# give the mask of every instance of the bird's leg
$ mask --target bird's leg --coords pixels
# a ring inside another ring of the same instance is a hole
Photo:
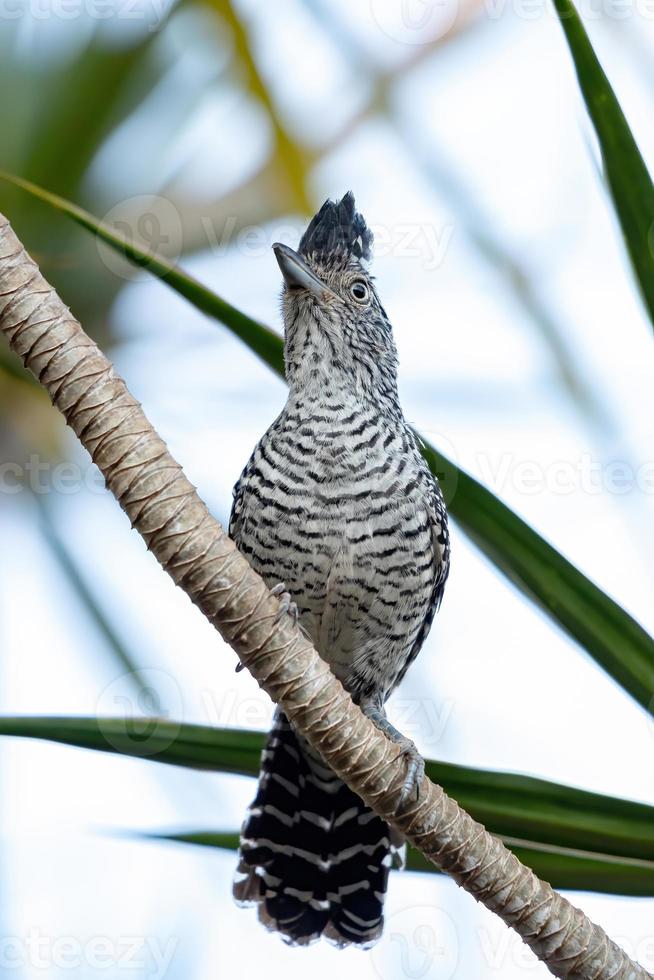
[[[270,591],[275,597],[279,597],[280,601],[279,609],[275,619],[275,623],[279,623],[283,617],[287,614],[291,616],[295,625],[297,625],[299,616],[297,606],[290,594],[286,589],[285,583],[281,582],[272,587]],[[235,667],[235,672],[239,672],[244,668],[244,664],[240,663]]]
[[[279,611],[276,617],[276,623],[280,622],[283,617],[288,614],[293,620],[295,626],[298,622],[298,608],[296,604],[292,599],[291,595],[286,589],[285,583],[280,582],[270,590],[272,595],[279,597],[280,601]]]
[[[412,799],[418,799],[421,784],[425,774],[425,763],[414,742],[396,729],[387,718],[383,709],[374,704],[364,703],[361,708],[365,715],[392,741],[400,747],[400,754],[407,758],[407,771],[400,798],[398,812],[402,812]]]

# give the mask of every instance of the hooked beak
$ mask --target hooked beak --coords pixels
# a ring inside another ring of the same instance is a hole
[[[312,271],[298,253],[286,245],[279,243],[274,243],[272,247],[287,287],[291,289],[303,289],[309,291],[319,298],[324,298],[335,295]]]

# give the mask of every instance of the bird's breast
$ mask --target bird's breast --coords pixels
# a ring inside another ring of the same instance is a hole
[[[304,413],[292,412],[277,422],[261,441],[252,458],[242,504],[238,543],[270,586],[283,581],[297,603],[302,623],[320,652],[345,681],[363,651],[374,650],[376,656],[391,658],[397,655],[397,647],[409,643],[424,617],[434,578],[432,534],[419,457],[404,427],[390,425],[370,411],[357,411],[345,404],[338,413],[317,409]]]

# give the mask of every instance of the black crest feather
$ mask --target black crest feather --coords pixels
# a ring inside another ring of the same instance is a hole
[[[328,199],[312,219],[303,235],[299,245],[299,253],[305,257],[311,257],[322,263],[328,263],[338,257],[346,261],[351,257],[366,261],[371,260],[373,236],[363,217],[356,209],[354,195],[350,190],[340,201],[335,202]]]

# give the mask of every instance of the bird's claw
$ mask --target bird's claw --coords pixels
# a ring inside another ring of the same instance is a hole
[[[404,812],[413,800],[418,801],[420,793],[420,787],[425,775],[425,762],[412,740],[403,736],[398,742],[401,755],[407,758],[407,770],[398,805],[398,813]]]
[[[290,615],[293,621],[294,625],[298,624],[299,615],[297,606],[290,594],[286,589],[285,584],[282,582],[277,584],[270,590],[271,594],[280,599],[279,609],[275,617],[275,624],[279,624],[285,615]],[[244,668],[244,664],[240,663],[235,667],[235,672],[239,672]]]
[[[299,615],[297,605],[292,599],[291,594],[287,591],[284,583],[280,582],[271,589],[271,594],[279,598],[280,602],[279,609],[275,619],[276,624],[282,620],[285,615],[290,615],[293,620],[294,625],[298,624]]]
[[[397,810],[398,815],[405,811],[412,801],[419,799],[420,787],[425,775],[425,763],[414,742],[396,729],[386,717],[382,709],[375,705],[364,705],[362,707],[365,713],[384,734],[393,742],[398,745],[400,750],[399,755],[407,758],[407,769],[401,792]]]

